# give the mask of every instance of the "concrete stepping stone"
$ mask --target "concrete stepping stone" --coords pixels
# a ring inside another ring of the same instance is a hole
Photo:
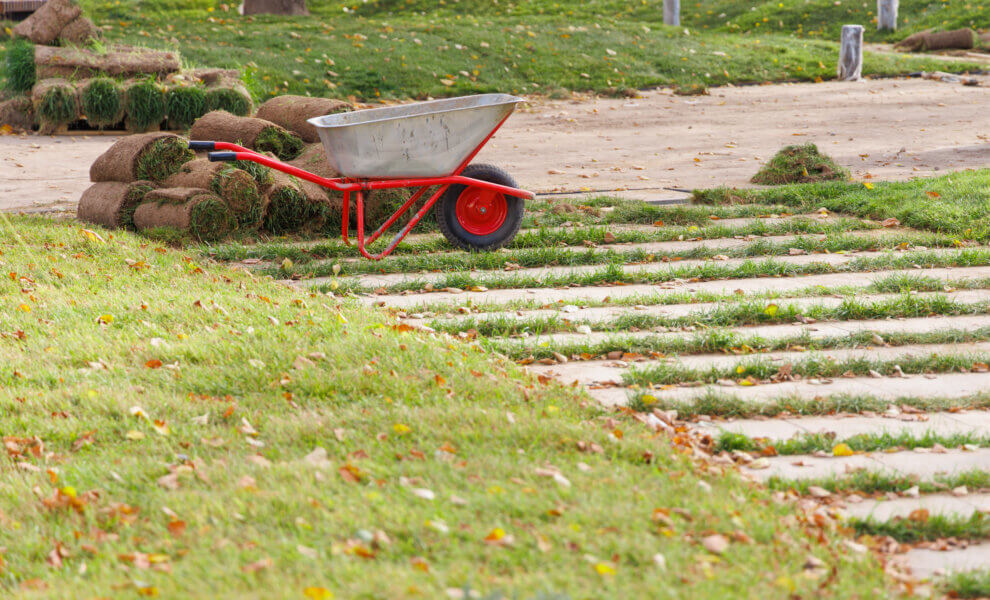
[[[699,429],[712,431],[713,435],[723,431],[741,434],[754,439],[759,438],[781,441],[808,434],[835,434],[835,440],[840,441],[855,436],[887,433],[893,436],[908,434],[919,437],[929,433],[942,436],[961,434],[974,434],[990,436],[990,430],[977,420],[967,418],[976,412],[990,419],[990,411],[964,411],[959,413],[944,412],[916,414],[898,414],[894,416],[832,415],[825,417],[798,417],[775,419],[745,419],[725,421],[701,421],[694,425]]]
[[[731,258],[720,261],[708,259],[691,259],[673,262],[656,262],[641,264],[621,265],[622,271],[628,274],[643,274],[674,273],[687,269],[711,266],[730,268],[741,266],[746,263],[757,264],[769,260],[779,263],[801,266],[824,264],[834,267],[840,267],[861,258],[866,259],[888,256],[909,256],[916,251],[889,251],[859,252],[844,254],[811,254],[792,256],[761,256],[742,258]],[[542,278],[558,276],[582,276],[605,270],[607,265],[595,264],[590,265],[530,268],[520,269],[506,273],[501,271],[478,271],[423,273],[400,273],[377,275],[358,275],[350,277],[342,277],[340,281],[353,281],[370,288],[386,287],[403,283],[416,282],[438,284],[454,274],[470,274],[484,286],[484,276],[498,276],[507,275],[520,278]],[[925,251],[948,255],[960,253],[961,249],[938,249]]]
[[[990,542],[971,544],[967,548],[944,551],[940,551],[921,548],[913,549],[897,559],[901,564],[908,566],[916,577],[925,579],[953,572],[959,572],[985,570],[990,566]]]
[[[799,292],[811,287],[820,286],[828,289],[846,286],[866,287],[878,279],[896,275],[924,276],[948,282],[965,279],[973,280],[990,278],[990,266],[973,267],[891,270],[880,272],[837,273],[778,278],[753,278],[705,281],[701,282],[675,281],[658,284],[636,284],[632,285],[559,288],[516,288],[460,293],[435,292],[405,295],[399,294],[373,295],[362,297],[361,302],[398,308],[407,308],[429,303],[448,303],[457,307],[473,303],[502,303],[537,300],[547,304],[561,302],[578,304],[582,301],[602,302],[607,298],[616,299],[636,298],[643,304],[656,304],[665,296],[690,292],[721,294],[748,293],[763,293],[770,289],[780,294]],[[316,285],[316,279],[290,283],[297,285]]]
[[[894,360],[933,355],[953,356],[982,353],[990,353],[990,342],[979,343],[915,345],[887,347],[845,348],[805,352],[775,352],[744,355],[707,354],[672,357],[667,359],[625,363],[625,366],[616,366],[616,360],[577,361],[554,365],[531,365],[526,368],[538,374],[556,377],[566,385],[576,381],[584,385],[611,382],[622,382],[624,374],[638,370],[647,370],[652,366],[663,364],[701,370],[731,368],[737,365],[764,362],[784,364],[795,363],[805,360],[832,360],[838,362],[857,359]]]
[[[940,515],[968,518],[977,512],[990,513],[990,494],[971,494],[964,496],[956,496],[948,494],[927,494],[914,498],[900,498],[888,500],[869,500],[847,505],[845,512],[850,517],[861,519],[870,519],[880,522],[888,521],[895,518],[908,518],[915,510],[927,510],[931,516]]]
[[[442,316],[438,320],[444,323],[454,323],[468,321],[502,320],[519,321],[556,318],[566,322],[581,323],[593,326],[608,323],[625,316],[655,316],[671,318],[681,318],[696,315],[700,318],[712,311],[732,305],[726,302],[663,305],[641,305],[641,309],[628,306],[611,306],[586,308],[568,312],[560,310],[544,310],[474,313]],[[759,299],[760,303],[777,305],[781,311],[793,307],[802,311],[814,307],[832,308],[840,306],[849,299],[864,304],[894,301],[902,297],[901,293],[886,294],[851,294],[847,296],[814,296],[795,298]],[[955,302],[966,304],[990,301],[990,290],[979,289],[951,292],[927,292],[912,294],[917,299],[945,297]],[[426,324],[432,320],[416,320],[408,319],[407,323],[414,326]],[[739,303],[756,302],[741,296]]]
[[[771,457],[761,464],[770,464],[765,468],[753,468],[744,465],[741,470],[759,480],[764,481],[774,476],[789,480],[803,480],[845,476],[859,469],[865,469],[871,472],[886,473],[897,476],[913,476],[925,481],[933,481],[937,474],[949,475],[976,470],[990,470],[990,449],[982,448],[975,451],[967,451],[951,449],[941,453],[923,453],[912,451],[903,451],[891,453],[876,452],[842,457],[818,457],[810,455],[795,455]]]
[[[902,378],[838,378],[829,383],[812,383],[819,380],[809,380],[750,386],[733,386],[707,385],[692,387],[673,387],[669,389],[652,389],[648,392],[658,399],[670,402],[690,401],[712,393],[743,402],[758,403],[791,398],[827,398],[835,396],[864,396],[895,403],[908,398],[953,399],[965,399],[990,389],[990,373],[954,373],[934,375],[931,379],[921,375]],[[636,390],[629,388],[615,387],[587,390],[591,396],[605,405],[624,405]]]

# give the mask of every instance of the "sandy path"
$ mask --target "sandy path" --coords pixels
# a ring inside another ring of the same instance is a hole
[[[658,188],[639,193],[644,197],[663,197],[671,195],[658,189],[667,186],[687,188],[745,184],[763,161],[784,144],[815,142],[860,177],[871,175],[879,179],[904,179],[950,169],[987,166],[990,161],[990,113],[984,109],[990,97],[986,87],[971,87],[917,79],[892,79],[855,83],[791,84],[715,89],[710,97],[675,97],[666,90],[645,91],[640,99],[538,100],[512,117],[478,159],[499,164],[514,174],[521,185],[540,191],[633,188]],[[0,209],[19,209],[75,202],[88,184],[88,165],[117,138],[105,136],[71,137],[0,136]]]

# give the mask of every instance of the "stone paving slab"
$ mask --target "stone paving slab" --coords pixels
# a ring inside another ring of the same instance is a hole
[[[624,306],[593,307],[573,309],[576,305],[564,305],[572,307],[569,311],[559,310],[544,310],[493,312],[446,315],[437,319],[444,323],[454,323],[472,320],[504,320],[517,321],[556,318],[566,322],[583,323],[591,326],[612,321],[621,316],[652,316],[678,318],[696,315],[700,318],[709,312],[732,305],[724,302],[679,304]],[[813,307],[832,308],[840,306],[849,299],[863,304],[893,301],[903,297],[901,293],[885,294],[855,294],[847,296],[816,296],[758,300],[764,304],[775,303],[781,311],[791,307],[802,310]],[[945,297],[957,303],[968,304],[990,301],[990,288],[950,292],[927,292],[911,294],[914,298],[923,299],[937,297]],[[427,324],[434,319],[406,319],[407,323],[414,326]],[[746,297],[740,297],[740,303],[747,303]]]
[[[912,451],[903,451],[890,453],[876,452],[843,457],[818,457],[810,455],[800,455],[780,456],[768,458],[769,467],[755,469],[745,466],[743,471],[762,481],[775,476],[791,480],[802,480],[844,476],[858,469],[866,469],[873,472],[916,477],[920,480],[931,481],[938,474],[948,475],[975,470],[987,470],[990,466],[990,449],[982,448],[975,451],[951,450],[941,453],[923,453]]]
[[[888,500],[869,500],[847,505],[846,512],[848,516],[861,519],[871,519],[881,522],[897,518],[906,518],[913,512],[917,510],[928,510],[930,515],[943,515],[967,518],[978,512],[990,512],[990,494],[971,494],[959,497],[948,494],[930,494],[912,498],[900,498]]]
[[[982,353],[990,353],[990,341],[977,343],[914,345],[886,347],[846,348],[804,352],[775,352],[744,355],[708,354],[686,355],[659,360],[649,360],[641,362],[628,362],[611,360],[577,361],[554,365],[530,365],[526,368],[534,373],[553,376],[568,385],[576,381],[584,385],[611,382],[622,382],[623,375],[631,371],[648,369],[654,365],[663,364],[705,370],[712,368],[730,368],[736,365],[757,362],[769,362],[783,364],[799,362],[803,360],[832,360],[837,362],[856,359],[895,360],[932,355],[953,356]]]
[[[990,266],[974,267],[890,270],[879,272],[838,273],[774,278],[756,278],[717,280],[699,282],[681,281],[666,282],[662,284],[645,284],[560,288],[526,288],[496,289],[483,292],[465,292],[457,294],[437,292],[404,295],[400,294],[372,295],[361,297],[361,301],[370,304],[381,304],[400,309],[437,302],[460,306],[471,303],[525,301],[539,300],[548,304],[559,302],[603,301],[607,298],[642,298],[642,304],[655,303],[666,295],[690,292],[700,292],[718,294],[734,294],[738,290],[744,293],[761,293],[771,290],[778,293],[797,292],[816,286],[831,288],[846,286],[866,286],[881,278],[897,275],[925,276],[939,280],[982,279],[990,277]],[[290,283],[296,285],[313,285],[314,279]]]
[[[832,415],[825,417],[798,417],[775,419],[745,419],[725,421],[700,422],[695,425],[700,430],[723,431],[742,434],[752,438],[764,438],[774,440],[785,440],[805,434],[820,434],[835,433],[837,441],[859,435],[888,433],[892,435],[908,434],[920,437],[928,433],[946,436],[958,434],[973,434],[990,436],[990,430],[978,421],[966,419],[974,413],[981,413],[984,418],[990,418],[990,411],[966,411],[962,417],[959,413],[943,412],[919,414],[900,414],[894,416]]]
[[[927,578],[951,572],[957,572],[983,570],[990,568],[990,541],[971,545],[964,549],[958,549],[947,551],[940,551],[918,548],[910,551],[902,557],[898,558],[898,561],[910,567],[913,574],[918,577]]]
[[[690,259],[679,261],[621,265],[622,271],[628,274],[644,274],[675,273],[681,270],[706,266],[733,268],[748,263],[757,264],[770,260],[774,262],[800,266],[820,264],[840,267],[861,258],[868,259],[889,256],[909,256],[917,251],[910,250],[900,251],[887,250],[876,252],[865,251],[842,254],[816,254],[748,257],[723,260],[703,259]],[[416,282],[438,284],[453,274],[468,273],[475,275],[510,275],[514,277],[525,277],[540,278],[562,276],[583,276],[606,270],[607,264],[530,268],[518,269],[510,272],[496,271],[451,271],[424,273],[399,273],[376,275],[359,275],[339,278],[343,281],[353,281],[371,288],[386,287],[403,283]],[[957,254],[964,250],[956,249],[925,250],[946,255]],[[313,278],[311,282],[316,283],[330,278]]]
[[[842,336],[863,332],[873,332],[882,335],[893,332],[908,333],[926,333],[949,330],[970,330],[990,326],[990,315],[962,315],[878,320],[820,322],[812,324],[790,324],[749,326],[720,329],[725,332],[747,337],[757,336],[767,340],[788,338],[806,335],[813,339],[818,339]],[[557,333],[519,338],[491,338],[506,347],[521,346],[534,348],[540,346],[551,347],[566,344],[596,344],[612,339],[632,342],[656,337],[689,339],[702,334],[705,330],[658,333],[647,331],[620,333],[605,332],[577,333]]]

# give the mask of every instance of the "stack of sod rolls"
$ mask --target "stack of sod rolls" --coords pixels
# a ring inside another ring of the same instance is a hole
[[[188,149],[188,141],[174,134],[157,132],[128,136],[118,141],[94,162],[90,170],[90,179],[95,183],[82,195],[76,215],[82,220],[106,227],[135,229],[149,234],[154,230],[167,229],[201,241],[213,241],[225,237],[238,226],[252,228],[260,224],[264,210],[261,194],[254,176],[231,165],[195,159],[195,154]]]

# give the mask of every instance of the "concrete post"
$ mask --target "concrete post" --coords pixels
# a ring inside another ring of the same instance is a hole
[[[897,29],[897,24],[899,0],[878,0],[877,4],[878,26],[878,30],[886,30],[893,31]]]
[[[863,56],[863,39],[864,27],[860,25],[844,25],[842,29],[839,59],[837,72],[839,80],[848,81],[856,81],[861,80]]]
[[[680,25],[680,0],[663,0],[663,18],[664,24],[678,26]]]

